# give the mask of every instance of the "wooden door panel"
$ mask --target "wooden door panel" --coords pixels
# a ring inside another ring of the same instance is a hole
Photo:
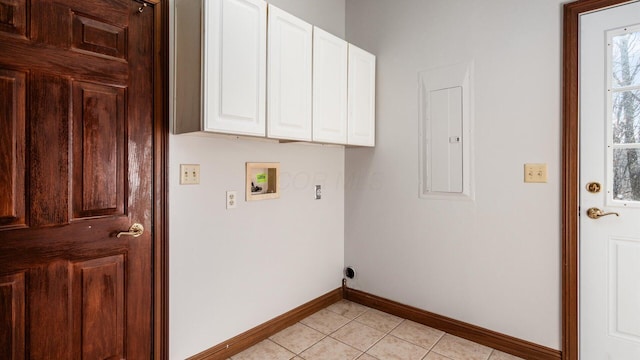
[[[0,63],[15,63],[14,58],[21,58],[20,64],[21,68],[44,72],[55,73],[62,69],[66,72],[72,72],[81,78],[107,82],[114,80],[127,82],[129,66],[125,61],[128,47],[128,38],[129,18],[132,12],[131,1],[125,0],[109,0],[108,5],[99,0],[69,1],[31,0],[29,17],[26,13],[26,0],[0,0],[0,36],[15,38],[16,32],[28,37],[26,21],[30,20],[31,28],[30,41],[17,41],[3,43],[3,50],[0,54]],[[70,49],[82,54],[75,56],[68,55]],[[47,56],[32,56],[34,50]],[[105,58],[96,60],[96,56]],[[113,61],[115,57],[121,61]]]
[[[57,3],[66,8],[72,11],[68,14],[75,13],[82,14],[87,17],[95,20],[121,28],[128,28],[131,17],[139,7],[140,3],[133,4],[134,0],[48,0]],[[54,24],[49,26],[55,27]]]
[[[24,36],[26,36],[27,22],[27,0],[0,0],[0,32]]]
[[[0,359],[149,359],[152,355],[152,256],[153,120],[154,10],[138,12],[140,4],[132,0],[28,0],[0,0],[0,306]],[[141,237],[116,236],[135,222],[142,223],[147,230]],[[25,36],[8,30],[7,23],[23,27]],[[21,23],[19,11],[24,4],[25,15]]]
[[[125,320],[125,282],[124,277],[125,255],[118,255],[99,259],[73,263],[72,287],[74,334],[74,351],[79,359],[122,359],[125,352],[124,324]]]
[[[101,20],[94,19],[86,15],[73,12],[72,46],[77,49],[93,53],[122,59],[126,58],[127,36],[127,27],[113,25]]]
[[[28,273],[27,297],[28,319],[27,329],[28,341],[28,358],[33,359],[70,359],[70,339],[69,288],[69,270],[67,261],[55,261],[39,266],[32,267]]]
[[[71,35],[69,29],[71,29],[71,18],[70,7],[62,2],[48,0],[34,1],[31,11],[31,40],[41,44],[45,44],[64,49],[69,49],[71,44]],[[56,20],[54,21],[47,21],[47,18]]]
[[[124,214],[124,184],[125,180],[124,169],[125,154],[124,137],[125,124],[124,120],[126,104],[124,87],[82,82],[73,82],[73,118],[74,128],[73,173],[73,215],[74,219],[86,217]]]
[[[0,69],[0,117],[4,120],[0,129],[0,154],[4,154],[0,159],[0,228],[11,226],[25,226],[25,128],[26,74],[23,72],[5,69]]]
[[[81,25],[79,29],[75,24],[77,16],[81,16],[87,23],[90,18],[94,20],[89,27],[94,30],[104,30],[95,32],[100,33],[107,29],[111,31],[118,28],[123,29],[127,27],[131,9],[129,0],[109,0],[109,6],[105,6],[104,1],[95,0],[47,1],[42,0],[37,2],[38,6],[33,7],[32,14],[34,18],[32,22],[32,39],[38,42],[66,49],[70,48],[75,42],[86,43],[86,39],[81,38],[73,40],[76,30],[83,30]],[[87,31],[82,31],[77,35],[85,35]],[[53,17],[57,22],[47,21]],[[124,41],[121,46],[125,46]]]
[[[58,72],[61,68],[66,69],[73,69],[74,77],[83,80],[110,83],[126,83],[128,80],[129,64],[123,61],[114,61],[113,58],[104,58],[83,52],[76,52],[76,56],[69,57],[69,50],[41,45],[42,49],[42,55],[38,56],[31,55],[33,50],[33,45],[29,43],[20,41],[12,42],[5,42],[0,32],[0,44],[2,51],[0,51],[0,64],[8,64],[15,63],[15,57],[21,58],[20,64],[13,65],[20,69],[27,69],[33,71],[52,73]]]
[[[68,192],[69,164],[69,107],[71,92],[71,85],[69,79],[61,76],[41,73],[33,73],[30,78],[30,119],[29,123],[30,147],[30,184],[29,188],[30,196],[30,226],[35,227],[66,224],[69,220]]]
[[[131,239],[127,237],[116,238],[118,231],[125,231],[130,225],[130,220],[128,216],[112,216],[93,219],[85,219],[73,222],[68,225],[53,227],[31,228],[27,231],[0,232],[0,265],[0,276],[29,270],[50,262],[76,262],[127,253],[130,258]],[[128,274],[131,266],[130,264],[126,269]]]
[[[25,277],[23,272],[6,276],[0,276],[0,359],[20,360],[25,358]]]

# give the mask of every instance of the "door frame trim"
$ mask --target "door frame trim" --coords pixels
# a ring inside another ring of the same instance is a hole
[[[169,269],[168,240],[168,183],[169,137],[169,24],[169,0],[144,0],[153,5],[154,17],[153,36],[154,56],[153,54],[154,74],[153,97],[154,101],[153,148],[153,236],[152,257],[153,265],[152,304],[153,308],[151,328],[152,334],[152,345],[150,358],[157,360],[167,360],[169,356]]]
[[[562,155],[563,162],[562,173],[562,282],[562,360],[578,360],[579,344],[578,334],[579,328],[579,284],[578,280],[579,270],[579,195],[580,191],[579,174],[579,72],[578,64],[579,58],[579,18],[581,14],[614,6],[637,1],[638,0],[582,0],[564,4],[563,37],[563,85],[562,94],[563,108],[562,112],[563,120]]]

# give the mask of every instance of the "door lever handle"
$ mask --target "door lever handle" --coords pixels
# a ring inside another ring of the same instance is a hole
[[[598,208],[594,207],[587,209],[587,216],[592,219],[598,219],[601,217],[612,215],[619,216],[619,214],[615,212],[605,212]]]
[[[142,224],[138,223],[134,223],[129,229],[127,232],[119,232],[116,236],[118,239],[122,236],[127,236],[138,237],[143,234],[144,230],[144,228]]]

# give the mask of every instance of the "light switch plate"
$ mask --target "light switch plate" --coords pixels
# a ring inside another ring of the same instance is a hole
[[[180,164],[180,185],[195,184],[200,184],[200,164]]]
[[[524,183],[546,183],[548,178],[547,165],[546,163],[540,163],[536,164],[524,164]]]

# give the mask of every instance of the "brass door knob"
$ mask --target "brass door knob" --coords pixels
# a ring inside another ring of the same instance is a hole
[[[129,229],[127,232],[119,232],[116,237],[119,238],[122,236],[127,236],[138,237],[143,234],[144,230],[144,228],[142,224],[138,223],[134,223]]]
[[[604,216],[615,215],[615,216],[619,216],[619,214],[615,212],[605,212],[598,208],[594,207],[587,209],[587,216],[592,219],[598,219]]]

